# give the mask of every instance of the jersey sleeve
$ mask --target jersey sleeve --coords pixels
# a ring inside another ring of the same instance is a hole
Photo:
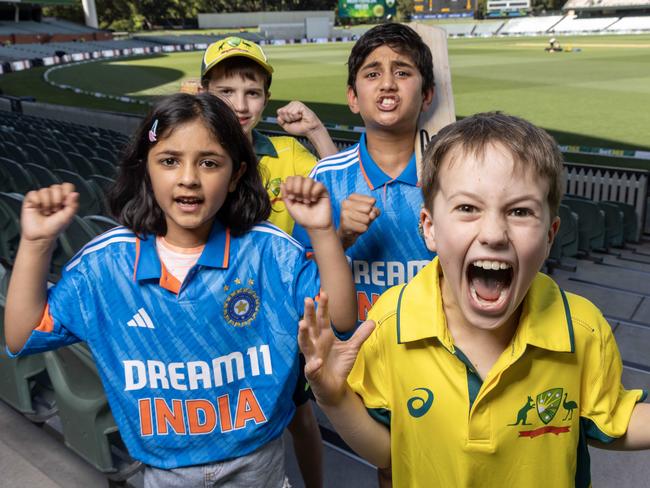
[[[308,149],[295,139],[293,139],[293,148],[292,155],[294,175],[308,176],[318,160],[312,153],[307,150]]]
[[[599,349],[594,348],[590,353],[599,356],[591,358],[588,364],[600,364],[599,368],[588,368],[586,372],[587,377],[584,383],[583,405],[580,406],[581,416],[585,421],[586,433],[588,437],[604,443],[609,443],[625,434],[634,408],[637,402],[643,401],[647,393],[642,390],[626,390],[621,383],[622,369],[622,360],[611,328],[603,316],[599,313],[597,330],[600,334]]]
[[[48,289],[47,298],[47,304],[40,323],[36,325],[27,341],[21,350],[16,353],[11,353],[7,348],[7,353],[12,357],[43,352],[85,340],[86,331],[83,307],[88,298],[82,290],[89,288],[85,286],[86,281],[81,273],[75,269],[64,274],[57,284]]]
[[[377,326],[370,336],[363,344],[358,354],[354,365],[348,377],[348,383],[351,389],[361,397],[364,404],[372,417],[384,424],[389,426],[391,408],[388,400],[389,396],[388,391],[389,386],[386,371],[385,358],[381,347],[383,336],[380,329],[380,324],[371,312],[367,318],[376,321]]]

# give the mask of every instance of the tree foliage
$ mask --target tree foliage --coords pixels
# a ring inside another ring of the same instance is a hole
[[[96,0],[97,15],[100,28],[105,28],[117,30],[141,30],[163,25],[175,20],[195,19],[199,13],[259,12],[266,11],[313,10],[333,10],[337,4],[337,0]],[[57,6],[45,7],[43,13],[47,16],[54,16],[79,22],[83,22],[84,17],[81,1],[75,6]]]

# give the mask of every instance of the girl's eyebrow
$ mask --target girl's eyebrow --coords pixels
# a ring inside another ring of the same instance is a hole
[[[171,149],[163,149],[158,152],[158,155],[168,155],[176,157],[182,156],[185,153]],[[224,153],[207,150],[203,151],[198,151],[198,155],[201,157],[208,156],[214,156],[222,158],[226,156]]]

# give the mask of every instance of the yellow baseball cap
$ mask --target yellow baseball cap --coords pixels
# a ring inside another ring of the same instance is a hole
[[[201,69],[201,79],[207,74],[207,72],[220,62],[231,57],[240,56],[248,58],[256,62],[262,67],[271,75],[274,69],[268,64],[266,55],[258,44],[238,37],[231,36],[218,41],[209,45],[204,54]]]

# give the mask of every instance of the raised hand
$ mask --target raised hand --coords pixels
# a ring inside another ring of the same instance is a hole
[[[340,225],[339,223],[338,234],[345,249],[351,247],[360,235],[367,231],[374,220],[380,215],[380,211],[375,205],[376,199],[370,196],[354,193],[342,202],[341,208]]]
[[[333,226],[332,219],[332,211],[328,192],[324,185],[310,178],[299,176],[290,176],[281,184],[281,194],[286,207],[293,219],[307,230],[323,230],[328,229]]]
[[[77,210],[79,194],[75,192],[75,187],[70,183],[63,183],[29,192],[24,197],[21,215],[21,238],[27,241],[50,241],[55,239],[71,222]]]
[[[370,335],[374,328],[374,322],[366,321],[357,329],[352,337],[346,341],[340,341],[335,337],[331,327],[328,305],[328,295],[322,291],[316,312],[313,300],[306,298],[303,318],[299,323],[298,342],[306,360],[305,373],[307,379],[318,402],[322,405],[337,405],[345,393],[347,378],[354,364],[359,350],[363,343]]]
[[[288,133],[295,136],[308,136],[309,133],[320,129],[324,127],[322,123],[315,113],[304,104],[298,101],[293,101],[277,110],[277,123]]]

